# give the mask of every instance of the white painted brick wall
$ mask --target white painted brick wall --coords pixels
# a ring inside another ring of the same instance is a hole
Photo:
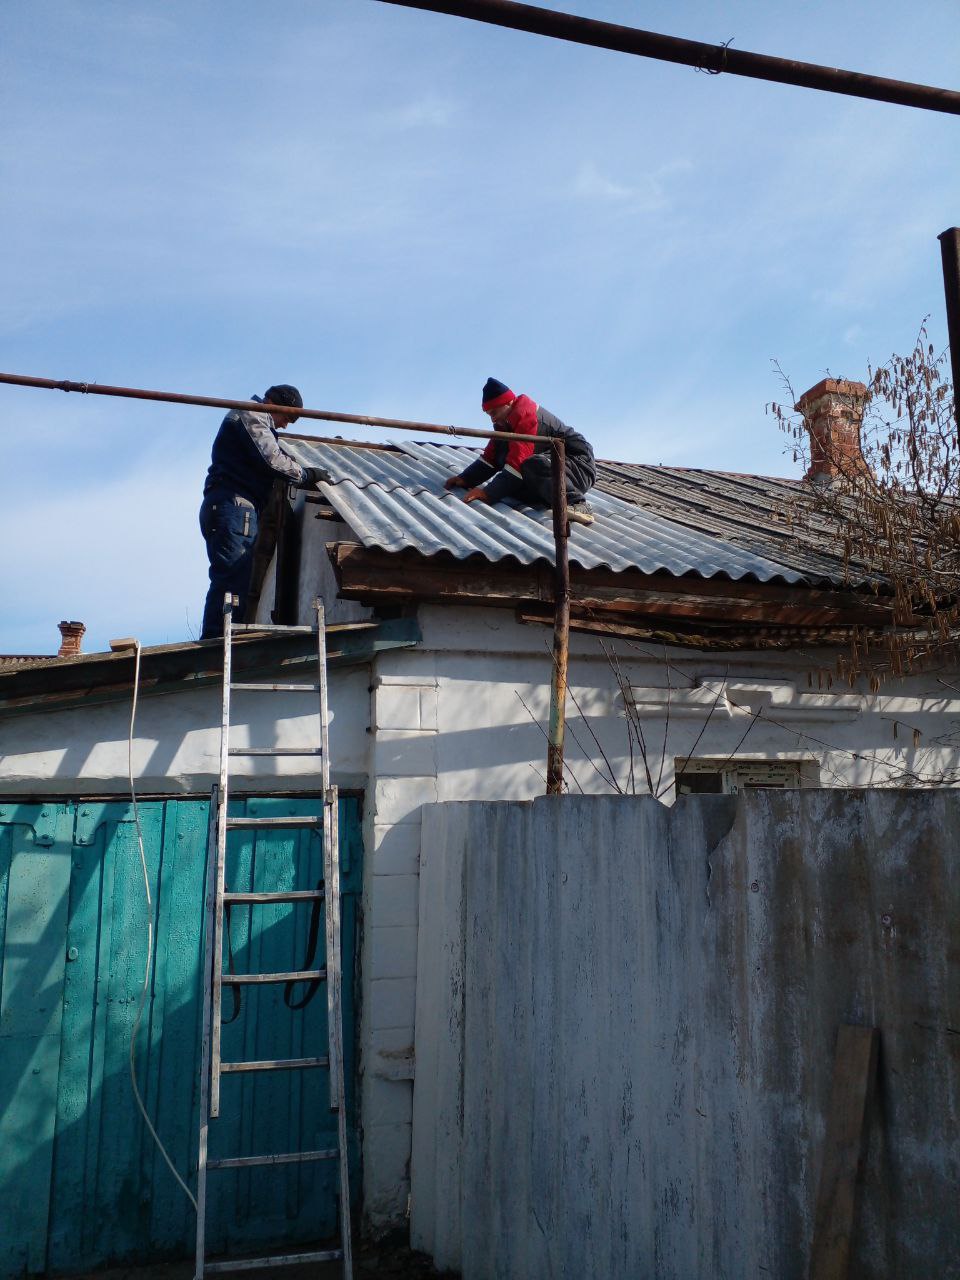
[[[387,1081],[374,1076],[364,1082],[363,1108],[364,1124],[367,1128],[385,1125],[409,1125],[412,1112],[412,1096],[413,1084],[411,1080]]]
[[[364,1056],[364,1068],[365,1078],[377,1078],[387,1080],[412,1080],[414,1068],[414,1044],[412,1028],[382,1028],[371,1033]]]
[[[383,875],[373,877],[371,888],[369,922],[373,930],[393,926],[410,926],[415,928],[418,922],[418,892],[419,880],[417,875]],[[389,976],[374,972],[373,977]]]
[[[370,984],[370,996],[368,1016],[369,1030],[400,1029],[411,1034],[414,1023],[416,977],[375,979]]]
[[[416,924],[403,926],[377,927],[372,928],[372,945],[371,949],[373,970],[377,975],[385,977],[416,977],[417,949],[417,938],[418,930]]]
[[[374,678],[373,685],[372,725],[377,729],[436,732],[438,692],[436,680],[424,680],[418,677],[379,676]]]
[[[367,858],[367,864],[374,876],[385,875],[417,875],[419,871],[420,845],[420,832],[419,823],[403,823],[391,825],[374,822],[372,826],[372,848]]]
[[[367,983],[361,1094],[364,1135],[364,1197],[367,1219],[374,1227],[394,1223],[406,1213],[408,1194],[418,922],[418,900],[421,806],[438,799],[436,743],[438,739],[438,688],[433,675],[419,672],[415,675],[377,674],[372,681],[370,721],[373,730],[370,807],[366,820],[367,875],[363,965]]]
[[[386,776],[422,776],[436,773],[437,766],[435,745],[437,736],[435,732],[425,733],[418,730],[378,729],[373,746],[373,766],[375,775],[379,778]]]
[[[409,1171],[411,1147],[411,1123],[389,1123],[367,1126],[364,1131],[365,1213],[372,1224],[395,1224],[403,1221],[406,1215],[409,1192]],[[392,1179],[386,1175],[395,1171],[399,1175]]]
[[[422,804],[435,802],[438,797],[436,776],[419,776],[414,777],[389,777],[376,779],[374,786],[373,811],[378,823],[387,824],[409,822],[419,825]]]
[[[421,727],[420,710],[420,688],[416,686],[375,686],[373,702],[373,724],[377,730],[408,730],[419,731]]]

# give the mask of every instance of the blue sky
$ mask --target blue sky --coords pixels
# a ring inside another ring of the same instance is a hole
[[[862,378],[868,363],[909,348],[926,314],[935,343],[947,342],[937,233],[960,222],[958,118],[692,70],[362,0],[291,0],[287,3],[109,0],[83,6],[54,0],[12,0],[0,9],[0,369],[14,373],[239,397],[291,380],[314,408],[481,426],[480,387],[491,374],[526,392],[587,434],[602,457],[788,475],[799,473],[764,405],[782,394],[770,360],[779,359],[799,393],[826,374]],[[88,650],[122,634],[161,644],[197,635],[207,568],[195,517],[218,412],[0,386],[0,408],[7,438],[0,516],[5,585],[0,652],[52,652],[61,617],[86,621]],[[576,0],[548,7],[760,52],[957,89],[960,7],[954,0],[814,0],[790,5],[748,0]]]

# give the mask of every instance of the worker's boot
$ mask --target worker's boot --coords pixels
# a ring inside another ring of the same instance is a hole
[[[567,514],[569,522],[588,526],[593,524],[595,519],[593,511],[585,501],[568,504]]]

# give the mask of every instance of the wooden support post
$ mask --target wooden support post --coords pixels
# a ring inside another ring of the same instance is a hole
[[[554,632],[550,714],[548,735],[547,794],[561,794],[563,782],[565,711],[570,620],[570,578],[568,552],[568,529],[564,442],[560,438],[551,440],[552,468],[553,524],[555,542]]]
[[[841,1024],[838,1033],[820,1180],[817,1198],[809,1280],[847,1280],[862,1168],[866,1152],[867,1124],[876,1076],[879,1041],[879,1029]]]

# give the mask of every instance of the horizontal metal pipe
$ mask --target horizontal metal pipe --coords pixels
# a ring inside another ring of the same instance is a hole
[[[725,73],[935,111],[960,115],[960,92],[734,49],[728,46],[693,41],[506,0],[380,0],[385,3],[455,16],[590,46],[681,64],[714,74]]]
[[[259,401],[239,400],[89,383],[47,379],[0,372],[0,383],[28,387],[189,405],[263,412],[265,408],[273,408],[290,414],[290,406],[278,405],[269,406]],[[486,439],[533,440],[550,438],[524,434],[375,417],[304,408],[296,409],[296,417],[430,434],[452,435]]]
[[[0,373],[0,383],[43,389],[47,389],[211,407],[258,411],[263,411],[264,403],[115,386],[45,379],[22,375]],[[556,452],[557,444],[553,438],[526,434],[431,424],[301,408],[297,412],[297,417],[381,427],[415,433],[457,435],[475,438],[530,441],[539,440],[550,442]],[[228,755],[287,755],[321,754],[315,749],[311,751],[295,748],[228,748]],[[237,624],[236,630],[270,630],[269,624],[253,627]],[[555,528],[558,562],[561,554],[560,540]],[[273,406],[279,409],[288,409],[288,406]],[[561,444],[559,457],[564,457]],[[273,628],[288,631],[293,628]]]

